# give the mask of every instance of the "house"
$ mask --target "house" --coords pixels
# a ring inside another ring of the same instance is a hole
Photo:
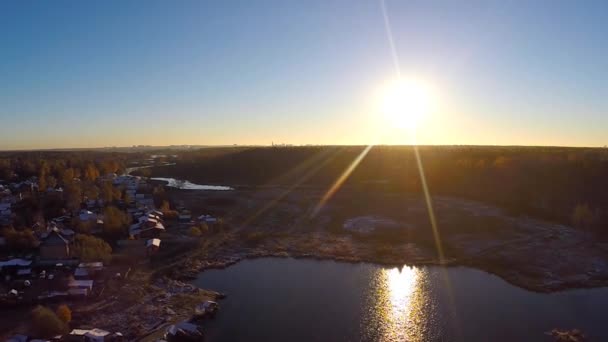
[[[73,296],[87,296],[92,293],[94,281],[92,280],[74,280],[69,280],[68,287],[68,295]]]
[[[63,188],[61,187],[54,188],[52,187],[47,187],[46,192],[49,193],[63,193]]]
[[[104,179],[109,180],[113,180],[117,178],[119,176],[115,173],[109,173],[104,176]]]
[[[28,274],[31,274],[31,269],[32,261],[30,260],[16,258],[4,261],[0,261],[0,273],[7,275],[15,275],[19,277],[27,277]]]
[[[31,180],[27,180],[23,182],[15,183],[11,184],[11,185],[15,191],[19,192],[24,193],[31,193],[36,191],[37,193],[38,189],[38,184],[36,180],[32,179]]]
[[[102,270],[104,266],[103,262],[83,262],[79,264],[78,267],[85,268],[97,272]]]
[[[7,342],[27,342],[29,339],[29,337],[25,335],[15,335],[9,338],[8,338]]]
[[[153,207],[154,205],[154,201],[152,196],[148,194],[136,194],[135,197],[135,204],[138,206],[146,206]]]
[[[63,216],[62,216],[52,219],[52,222],[57,223],[69,223],[71,221],[71,217],[66,215],[65,215]]]
[[[80,211],[79,215],[79,219],[82,221],[89,221],[96,220],[98,215],[92,212],[84,209]]]
[[[102,329],[96,328],[92,329],[73,329],[65,338],[66,341],[81,342],[121,342],[125,340],[121,333],[111,333]]]
[[[12,213],[11,209],[11,205],[12,206],[10,202],[2,202],[4,203],[0,203],[0,216],[6,217],[10,217]]]
[[[159,223],[160,223],[158,219],[155,218],[150,216],[145,215],[138,218],[138,221],[142,226],[149,227],[153,226]]]
[[[99,272],[103,270],[103,262],[87,262],[85,263],[80,263],[74,272],[74,277],[78,279],[90,279],[95,277]]]
[[[217,218],[214,217],[210,215],[202,215],[198,217],[198,221],[202,223],[205,223],[211,225],[217,223]]]
[[[94,199],[87,199],[85,203],[86,203],[87,208],[92,209],[100,207],[104,206],[103,205],[103,200],[101,199],[96,200]]]
[[[17,270],[17,277],[26,278],[30,278],[32,274],[32,269],[30,268],[23,268]]]
[[[92,342],[102,342],[109,341],[109,339],[107,339],[111,333],[101,329],[95,328],[91,330],[85,334],[85,336],[86,340]]]
[[[146,241],[146,251],[148,256],[155,254],[159,250],[160,246],[161,240],[157,238],[153,238],[155,239],[150,239]]]
[[[149,213],[154,215],[158,217],[158,218],[162,218],[164,216],[163,212],[162,212],[158,210],[151,210]]]
[[[50,230],[42,239],[40,246],[40,259],[69,259],[71,255],[70,247],[72,241],[72,237],[67,235],[62,234],[61,230],[55,227]]]
[[[88,289],[84,288],[71,288],[66,292],[68,296],[73,297],[86,297],[88,296],[90,292]]]
[[[129,233],[130,237],[135,239],[142,238],[159,238],[161,233],[165,232],[165,228],[161,222],[157,222],[152,225],[147,222],[131,225],[129,229]]]
[[[178,218],[179,221],[190,221],[192,217],[192,216],[189,210],[184,210],[179,213]]]
[[[148,213],[142,215],[138,217],[138,224],[139,224],[143,227],[151,227],[159,225],[162,226],[163,224],[162,218],[160,216],[153,212],[146,212]],[[163,228],[164,230],[164,225]]]
[[[126,191],[125,189],[125,194],[129,197],[130,201],[130,203],[133,203],[135,200],[136,190],[134,189],[127,189]]]

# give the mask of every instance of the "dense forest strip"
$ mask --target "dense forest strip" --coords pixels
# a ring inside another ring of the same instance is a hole
[[[582,229],[604,231],[608,222],[608,215],[604,214],[608,208],[608,148],[453,146],[421,146],[419,148],[431,194],[455,196],[496,204],[517,215],[528,215],[567,224],[572,224]],[[205,149],[181,153],[175,166],[152,168],[152,175],[177,177],[200,183],[257,186],[267,185],[290,186],[297,183],[306,186],[329,187],[363,150],[365,146],[312,146],[308,147],[277,147]],[[347,180],[345,186],[361,190],[399,192],[421,192],[421,186],[414,151],[411,146],[374,146]]]

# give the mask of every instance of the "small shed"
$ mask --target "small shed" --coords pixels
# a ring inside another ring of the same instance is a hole
[[[87,341],[96,342],[104,342],[106,339],[111,333],[102,329],[95,328],[90,330],[85,334],[85,337],[89,340]]]
[[[146,241],[146,250],[148,255],[151,255],[156,253],[160,247],[161,240],[157,238],[153,238]]]
[[[70,280],[69,284],[68,282],[68,287],[71,289],[77,288],[80,289],[86,289],[90,291],[92,291],[94,282],[93,280]]]

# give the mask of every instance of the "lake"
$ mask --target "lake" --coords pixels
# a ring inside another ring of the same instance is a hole
[[[186,180],[181,180],[173,178],[153,177],[152,180],[164,181],[167,182],[167,186],[181,189],[192,190],[207,190],[222,191],[235,190],[229,186],[207,185],[203,185],[192,183]]]
[[[306,259],[274,258],[264,258],[243,261],[223,270],[208,270],[200,274],[195,284],[201,287],[226,293],[228,297],[220,302],[221,308],[216,317],[203,324],[208,341],[437,341],[552,341],[544,333],[554,328],[570,329],[579,328],[594,340],[608,340],[605,311],[608,306],[608,288],[574,290],[551,294],[534,293],[514,286],[493,275],[471,268],[414,267],[388,268],[371,264],[354,264]]]

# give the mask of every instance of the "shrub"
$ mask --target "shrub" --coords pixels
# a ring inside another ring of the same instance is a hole
[[[57,317],[66,324],[70,322],[72,318],[72,313],[70,309],[67,305],[63,304],[57,308],[56,313]]]
[[[578,204],[573,211],[572,218],[572,222],[575,227],[582,229],[589,229],[593,227],[596,222],[596,216],[591,209],[588,204]]]
[[[196,226],[192,226],[189,230],[189,235],[192,237],[198,237],[202,235],[202,234],[201,230],[197,227]]]
[[[255,231],[253,232],[249,232],[244,234],[244,238],[245,242],[249,245],[256,245],[264,241],[268,236],[269,235],[263,232]]]
[[[207,224],[203,222],[204,223],[201,223],[198,227],[202,234],[205,234],[209,232],[209,228]]]
[[[74,240],[73,251],[73,255],[80,258],[83,261],[101,261],[108,262],[111,258],[112,249],[108,243],[101,239],[93,236],[78,234]]]
[[[90,234],[93,229],[93,227],[95,223],[94,222],[90,220],[82,221],[79,219],[73,219],[72,222],[72,226],[73,230],[79,233],[86,234]]]
[[[32,312],[32,327],[35,334],[41,337],[49,337],[64,333],[67,329],[66,325],[53,311],[46,307],[41,306],[37,306]]]
[[[163,218],[166,220],[174,220],[178,218],[179,214],[176,210],[171,210],[163,212]]]

